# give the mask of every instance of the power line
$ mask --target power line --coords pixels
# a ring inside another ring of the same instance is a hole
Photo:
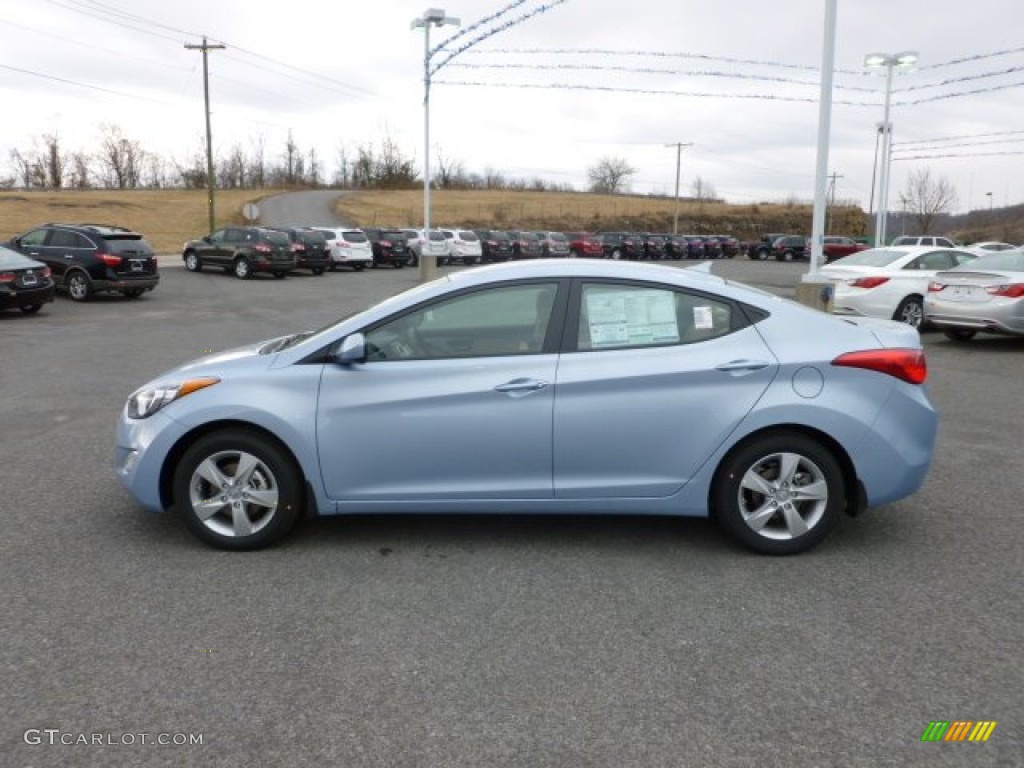
[[[893,152],[906,152],[929,151],[941,150],[965,147],[971,147],[1024,142],[1024,138],[1012,139],[1003,139],[989,140],[974,142],[970,142],[948,143],[944,145],[922,146],[893,147]]]
[[[924,159],[970,158],[983,157],[1015,156],[1020,155],[1024,155],[1024,150],[1019,151],[993,152],[971,153],[960,153],[938,154],[918,155],[902,157],[892,157],[893,161],[900,161]]]
[[[942,143],[949,141],[956,141],[975,138],[985,138],[1012,135],[1019,135],[1024,134],[1024,130],[1015,130],[1013,131],[996,132],[973,134],[968,134],[948,137],[901,142],[897,146],[904,146],[908,144],[919,144]]]

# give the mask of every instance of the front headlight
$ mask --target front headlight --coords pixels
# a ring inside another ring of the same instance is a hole
[[[143,419],[152,415],[170,403],[187,395],[218,383],[220,379],[213,377],[200,377],[179,382],[164,384],[142,388],[131,395],[127,402],[126,409],[128,417],[135,419]]]

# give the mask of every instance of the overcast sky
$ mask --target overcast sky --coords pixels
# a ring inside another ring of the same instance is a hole
[[[677,142],[684,142],[681,187],[685,195],[698,175],[730,202],[743,203],[813,197],[824,0],[725,0],[716,4],[691,0],[504,0],[453,0],[443,8],[466,28],[511,4],[514,10],[460,38],[462,43],[548,3],[552,8],[479,41],[437,72],[431,100],[431,151],[460,162],[472,173],[491,168],[509,176],[585,186],[587,169],[603,157],[623,158],[635,168],[633,191],[673,194]],[[262,138],[268,158],[279,159],[289,131],[304,152],[314,148],[330,177],[340,148],[376,144],[387,134],[419,164],[423,156],[423,33],[409,24],[426,9],[425,0],[293,0],[272,3],[232,0],[4,0],[0,7],[0,94],[6,107],[0,139],[0,159],[55,131],[66,150],[96,151],[104,125],[113,125],[148,150],[182,160],[203,150],[202,55],[183,47],[207,37],[228,47],[209,54],[214,151],[223,155],[234,144],[248,151]],[[890,208],[895,210],[908,173],[924,167],[956,184],[960,210],[1002,205],[1024,203],[1024,4],[1019,0],[839,0],[829,171],[836,173],[836,197],[869,205],[878,124],[881,120],[885,77],[864,73],[865,53],[916,51],[921,59],[915,71],[895,76],[893,92],[894,156]],[[435,44],[454,32],[448,28],[431,32]]]

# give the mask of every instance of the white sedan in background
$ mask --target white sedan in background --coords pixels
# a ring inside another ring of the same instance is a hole
[[[898,320],[919,329],[924,323],[923,303],[929,283],[939,271],[952,269],[976,258],[976,254],[960,249],[930,246],[892,246],[866,250],[839,259],[820,269],[821,276],[835,281],[833,308],[835,314],[866,316]]]

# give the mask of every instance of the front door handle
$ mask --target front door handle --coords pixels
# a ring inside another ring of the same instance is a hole
[[[766,361],[742,359],[740,360],[735,360],[716,366],[716,370],[737,375],[755,372],[769,367],[770,363]]]
[[[546,388],[549,384],[548,382],[529,378],[517,378],[503,384],[498,385],[494,387],[494,391],[508,394],[514,397],[520,397]]]

